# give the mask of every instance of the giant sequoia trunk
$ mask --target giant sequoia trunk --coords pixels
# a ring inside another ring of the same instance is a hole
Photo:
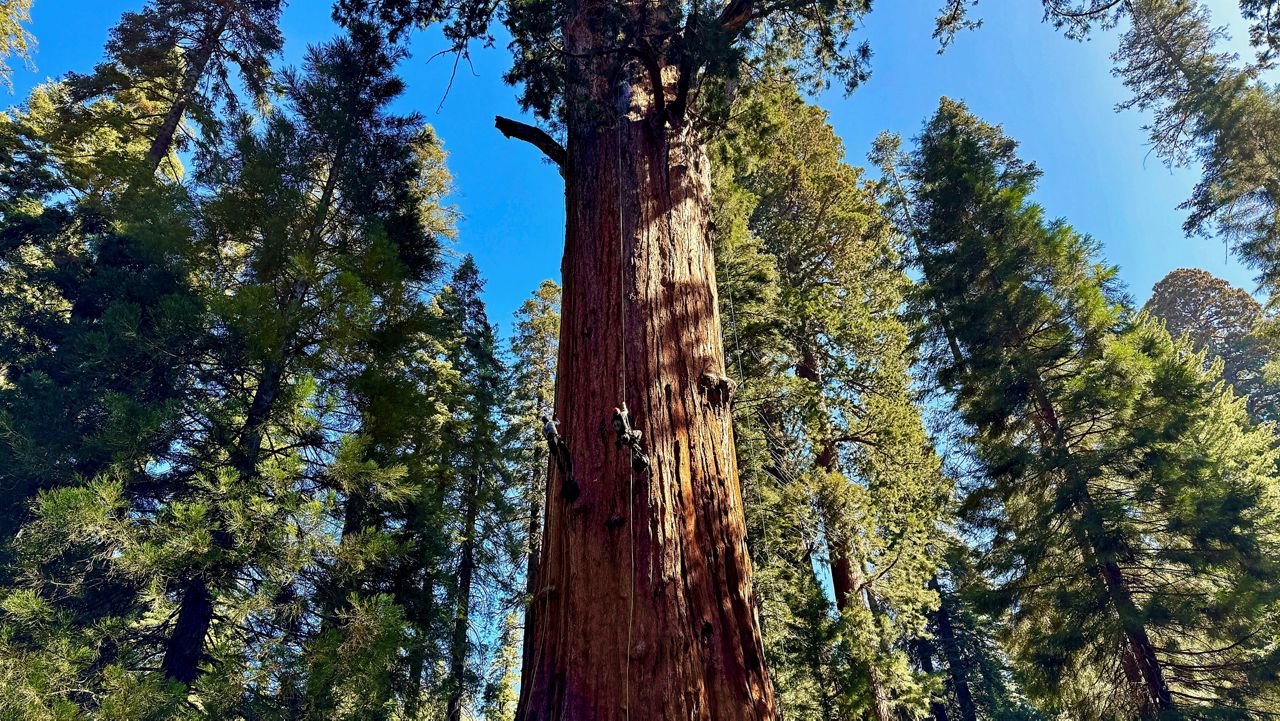
[[[519,720],[737,721],[775,718],[775,705],[763,664],[763,649],[753,597],[731,423],[731,384],[726,381],[708,220],[709,174],[705,149],[684,121],[665,123],[652,95],[638,94],[623,118],[615,110],[619,84],[608,80],[606,66],[617,57],[594,52],[609,42],[588,18],[565,28],[569,54],[586,58],[571,75],[588,80],[569,92],[568,146],[562,163],[567,186],[567,223],[556,410],[581,496],[566,501],[561,470],[553,467],[548,485],[539,586],[531,602]],[[610,423],[614,408],[626,402],[650,460],[648,471],[632,474],[627,449],[617,447]]]

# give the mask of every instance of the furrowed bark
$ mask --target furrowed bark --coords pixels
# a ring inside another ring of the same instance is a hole
[[[586,78],[571,89],[565,171],[567,219],[556,409],[581,495],[571,504],[561,497],[559,471],[553,467],[548,482],[541,566],[529,613],[527,654],[517,717],[523,721],[756,721],[776,718],[775,704],[763,663],[763,648],[753,599],[727,386],[707,385],[703,377],[723,378],[725,370],[710,237],[708,157],[692,129],[680,123],[669,126],[655,117],[652,98],[637,100],[623,117],[600,118],[619,101],[607,67],[619,57],[591,52],[609,46],[591,21],[566,25],[566,49],[580,66],[570,77]],[[618,448],[609,424],[614,408],[626,403],[650,461],[648,471],[632,475],[627,448]],[[567,15],[600,9],[576,2]]]

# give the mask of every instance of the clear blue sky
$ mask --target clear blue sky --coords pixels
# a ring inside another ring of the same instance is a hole
[[[938,0],[878,2],[863,31],[875,51],[872,79],[850,97],[832,91],[820,97],[854,164],[863,164],[872,138],[883,129],[913,137],[943,95],[967,101],[972,110],[989,121],[1001,123],[1022,143],[1022,155],[1037,162],[1045,173],[1038,199],[1052,215],[1061,216],[1103,242],[1107,259],[1121,267],[1121,276],[1139,302],[1145,300],[1153,283],[1173,268],[1198,266],[1252,291],[1251,272],[1224,258],[1221,242],[1182,236],[1179,203],[1188,196],[1196,174],[1169,170],[1148,154],[1140,114],[1112,111],[1126,91],[1109,73],[1115,38],[1106,34],[1084,44],[1066,40],[1041,21],[1040,3],[1029,0],[985,0],[977,7],[987,24],[964,35],[941,57],[930,35]],[[514,310],[544,278],[558,278],[563,240],[563,195],[560,177],[530,146],[504,139],[491,125],[494,114],[518,116],[513,90],[500,81],[509,61],[503,38],[494,49],[475,49],[472,68],[461,66],[451,92],[438,111],[450,72],[450,59],[426,60],[443,45],[439,37],[423,32],[414,39],[413,56],[401,67],[409,88],[399,108],[423,112],[445,141],[456,186],[453,201],[463,216],[456,250],[474,254],[487,282],[491,318],[507,329]],[[122,11],[140,6],[143,0],[35,0],[32,29],[39,42],[35,72],[17,68],[15,103],[35,84],[73,70],[87,71],[99,59],[108,30]],[[285,63],[296,63],[308,44],[319,43],[334,34],[327,0],[293,0],[284,13]],[[1238,24],[1233,0],[1212,0],[1216,22]]]

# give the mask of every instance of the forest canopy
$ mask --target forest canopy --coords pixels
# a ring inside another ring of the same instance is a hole
[[[1158,210],[1182,228],[1162,244],[1220,243],[1253,283],[1153,256],[1140,259],[1154,287],[1136,287],[1114,256],[1138,240],[1086,233],[1100,224],[1060,216],[1082,181],[1053,185],[1055,165],[975,103],[947,91],[904,131],[869,103],[835,104],[829,85],[860,98],[906,36],[874,23],[880,5],[861,0],[590,1],[582,0],[336,0],[311,45],[283,0],[136,0],[115,17],[100,53],[39,83],[30,78],[42,47],[64,48],[76,2],[15,0],[0,4],[0,82],[22,92],[0,116],[0,719],[333,719],[405,721],[1218,721],[1280,718],[1280,221],[1280,4],[1264,0],[1044,0],[1019,33],[1111,44],[1118,118],[1146,136],[1131,149],[1192,180],[1189,195]],[[505,194],[555,188],[557,279],[536,276],[530,256],[547,247],[530,221],[465,213],[474,164],[437,128],[457,114],[511,154],[546,160],[536,177],[509,177]],[[922,30],[944,66],[1009,8],[938,0]],[[465,72],[480,53],[499,58],[520,117],[476,117]],[[417,88],[425,36],[449,65],[437,87]],[[506,237],[520,241],[519,276],[485,267]],[[846,132],[850,113],[884,131],[864,145]]]

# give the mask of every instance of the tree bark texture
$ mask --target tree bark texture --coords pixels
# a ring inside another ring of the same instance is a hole
[[[581,496],[566,501],[560,469],[552,465],[546,497],[541,567],[528,614],[528,645],[517,718],[523,721],[752,721],[776,718],[775,703],[764,667],[762,640],[754,603],[731,421],[731,384],[725,378],[709,220],[709,173],[707,152],[688,125],[663,121],[651,96],[604,120],[596,105],[614,109],[619,93],[602,68],[617,58],[587,52],[605,42],[585,19],[566,25],[568,51],[583,57],[575,75],[585,79],[571,91],[565,164],[567,217],[556,412]],[[633,474],[627,446],[619,447],[610,424],[614,409],[625,403],[649,458],[648,470]]]
[[[208,587],[203,578],[196,577],[184,582],[181,593],[182,598],[174,628],[167,640],[161,667],[166,678],[189,685],[195,680],[199,673],[199,664],[204,656],[204,642],[212,624],[214,613],[213,600]]]

